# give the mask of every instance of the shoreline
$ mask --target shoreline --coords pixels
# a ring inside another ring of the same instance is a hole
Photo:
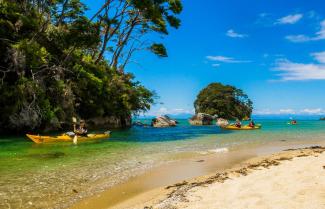
[[[208,178],[216,172],[222,172],[237,168],[244,168],[247,162],[272,155],[277,155],[283,150],[292,148],[297,149],[318,144],[324,145],[321,143],[312,143],[314,142],[307,143],[292,142],[283,144],[279,143],[273,146],[266,145],[240,150],[231,151],[228,153],[218,153],[193,157],[189,159],[185,159],[154,168],[144,173],[132,178],[121,184],[116,185],[110,188],[105,191],[93,196],[85,198],[71,206],[70,208],[87,209],[93,208],[95,207],[99,209],[104,208],[137,208],[136,205],[142,208],[147,205],[143,205],[144,202],[154,202],[165,198],[170,188],[170,185],[182,186],[184,181],[191,182],[197,179]],[[220,163],[220,161],[224,161],[224,163]]]
[[[190,179],[219,170],[219,171],[230,168],[232,165],[237,164],[243,161],[251,158],[255,156],[254,154],[250,154],[247,149],[242,151],[236,151],[236,155],[229,159],[228,153],[213,153],[196,156],[192,156],[187,158],[178,160],[154,167],[148,170],[143,173],[129,179],[125,182],[116,185],[110,188],[105,191],[87,198],[82,199],[70,207],[72,209],[86,209],[95,208],[99,209],[110,208],[117,208],[119,204],[137,197],[150,191],[154,191],[159,188],[174,184],[185,179]]]
[[[324,194],[325,177],[324,173],[325,165],[325,147],[318,146],[304,148],[290,149],[264,157],[253,158],[247,161],[243,166],[239,166],[222,172],[218,172],[212,175],[197,178],[190,181],[186,181],[165,188],[166,192],[165,197],[152,200],[141,206],[131,208],[236,208],[240,207],[249,208],[323,208],[325,205]]]

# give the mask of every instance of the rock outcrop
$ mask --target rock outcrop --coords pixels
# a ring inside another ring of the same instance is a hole
[[[217,125],[221,127],[226,127],[228,124],[229,126],[229,124],[228,120],[222,118],[218,118],[216,124]]]
[[[131,127],[132,122],[131,117],[132,116],[122,117],[111,116],[109,117],[101,117],[93,118],[86,120],[87,128],[90,129],[103,129],[120,128],[126,128]]]
[[[214,118],[214,117],[208,114],[203,113],[199,113],[193,116],[193,117],[189,119],[190,124],[193,125],[211,125]]]
[[[157,117],[152,120],[152,124],[150,124],[154,127],[158,127],[156,128],[163,127],[170,127],[175,126],[177,125],[177,121],[172,119],[167,116],[159,116]]]

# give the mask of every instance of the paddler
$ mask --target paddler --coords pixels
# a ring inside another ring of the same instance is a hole
[[[249,125],[248,126],[252,128],[256,127],[255,126],[255,121],[254,123],[253,119],[251,119]]]
[[[77,144],[77,137],[80,136],[86,136],[87,138],[87,132],[88,132],[86,127],[85,122],[84,120],[80,120],[80,122],[78,128],[76,128],[76,124],[74,123],[73,125],[74,131],[73,131],[75,134],[73,141],[74,144]]]
[[[237,128],[241,128],[242,125],[239,119],[236,119],[236,121],[235,125]]]

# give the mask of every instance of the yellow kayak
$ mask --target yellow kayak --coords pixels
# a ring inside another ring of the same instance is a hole
[[[34,135],[26,134],[27,137],[36,143],[44,143],[63,142],[73,142],[73,138],[75,137],[65,134],[64,134],[57,136],[46,136]],[[77,140],[79,141],[77,142],[88,141],[89,141],[101,139],[105,139],[109,138],[110,134],[110,132],[104,132],[106,133],[96,134],[89,134],[86,136],[78,136]]]
[[[261,129],[262,126],[260,125],[256,125],[253,127],[247,126],[243,126],[240,128],[239,128],[234,125],[229,125],[225,127],[221,127],[222,129],[229,130],[254,130]]]

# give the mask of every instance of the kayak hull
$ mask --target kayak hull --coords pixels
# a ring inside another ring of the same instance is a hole
[[[34,142],[38,144],[45,143],[65,142],[73,142],[73,136],[70,136],[66,134],[61,135],[57,136],[44,136],[36,135],[26,134],[27,137]],[[101,139],[105,139],[109,138],[110,134],[111,133],[103,133],[99,134],[88,134],[88,136],[78,136],[77,140],[79,141],[77,142],[87,141],[91,141]]]
[[[225,127],[221,127],[222,129],[227,130],[256,130],[261,129],[261,125],[256,125],[255,127],[243,126],[240,128],[239,128],[234,125],[229,125]]]

